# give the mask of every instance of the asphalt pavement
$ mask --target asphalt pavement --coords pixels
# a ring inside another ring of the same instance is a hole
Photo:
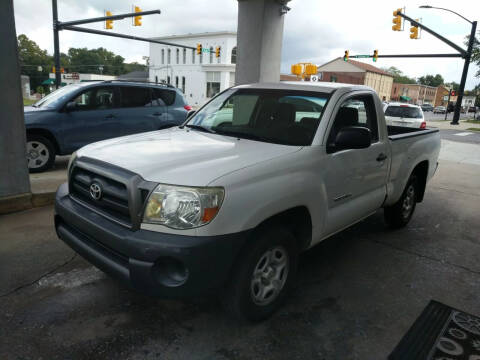
[[[129,291],[79,257],[56,237],[52,224],[53,208],[49,206],[0,217],[0,359],[312,359],[385,359],[431,299],[480,316],[480,264],[477,257],[480,252],[480,225],[478,218],[480,211],[480,145],[443,140],[440,165],[436,175],[427,188],[424,202],[418,205],[412,221],[404,230],[391,231],[385,227],[381,211],[315,247],[301,257],[297,287],[288,298],[284,307],[269,320],[256,325],[240,324],[225,314],[215,298],[199,298],[180,301],[155,299]]]
[[[432,112],[424,112],[424,117],[426,121],[438,121],[445,120],[445,114],[435,114]],[[460,120],[467,119],[471,119],[474,117],[474,113],[461,113],[460,116]],[[449,112],[447,116],[447,120],[452,120],[453,118],[453,112]],[[480,113],[475,114],[477,120],[480,116]]]

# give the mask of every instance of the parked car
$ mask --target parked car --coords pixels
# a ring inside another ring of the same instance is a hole
[[[434,108],[433,113],[435,114],[439,113],[441,114],[445,114],[446,110],[446,107],[444,106],[438,106]]]
[[[384,107],[385,118],[387,125],[408,127],[426,129],[426,124],[423,112],[420,106],[416,105],[401,103],[391,103]]]
[[[434,107],[430,104],[423,104],[422,103],[421,108],[423,112],[433,111]]]
[[[447,106],[447,112],[449,113],[454,111],[455,105],[453,103],[449,103]]]
[[[468,108],[468,112],[470,113],[474,113],[478,112],[478,107],[474,106],[469,106]]]
[[[183,126],[89,144],[77,151],[68,166],[68,181],[57,190],[55,206],[55,227],[59,237],[90,262],[134,289],[154,296],[169,297],[195,296],[207,292],[217,293],[228,309],[240,317],[255,321],[269,317],[281,303],[292,286],[301,252],[383,208],[387,223],[394,228],[406,226],[413,215],[416,204],[423,200],[426,184],[436,171],[440,145],[438,129],[421,129],[387,126],[379,97],[373,89],[359,85],[300,82],[237,85],[219,94],[195,113]]]
[[[182,124],[191,108],[186,102],[181,91],[170,86],[120,81],[104,81],[100,82],[88,82],[68,85],[53,92],[37,102],[32,107],[25,107],[25,120],[27,140],[27,159],[30,172],[39,172],[47,170],[53,165],[56,155],[65,155],[70,154],[79,148],[90,143],[106,139],[143,132],[162,129]]]

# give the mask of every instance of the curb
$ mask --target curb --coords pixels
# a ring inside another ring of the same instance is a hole
[[[17,195],[0,198],[0,215],[3,215],[21,211],[37,207],[40,207],[54,204],[55,198],[55,191],[51,192],[31,193],[18,194]]]

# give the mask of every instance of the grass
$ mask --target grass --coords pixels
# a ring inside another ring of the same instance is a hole
[[[24,106],[28,106],[33,104],[39,100],[35,100],[27,99],[23,98],[23,104]]]
[[[466,120],[465,122],[467,123],[476,124],[480,124],[480,120]]]
[[[480,132],[480,128],[468,128],[465,130],[471,131],[475,131]]]

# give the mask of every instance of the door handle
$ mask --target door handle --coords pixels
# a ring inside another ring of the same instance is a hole
[[[381,153],[377,156],[376,160],[380,162],[385,160],[386,158],[387,160],[387,155],[383,153]]]
[[[105,118],[108,119],[115,118],[115,115],[113,114],[108,114],[110,115],[106,115]]]

